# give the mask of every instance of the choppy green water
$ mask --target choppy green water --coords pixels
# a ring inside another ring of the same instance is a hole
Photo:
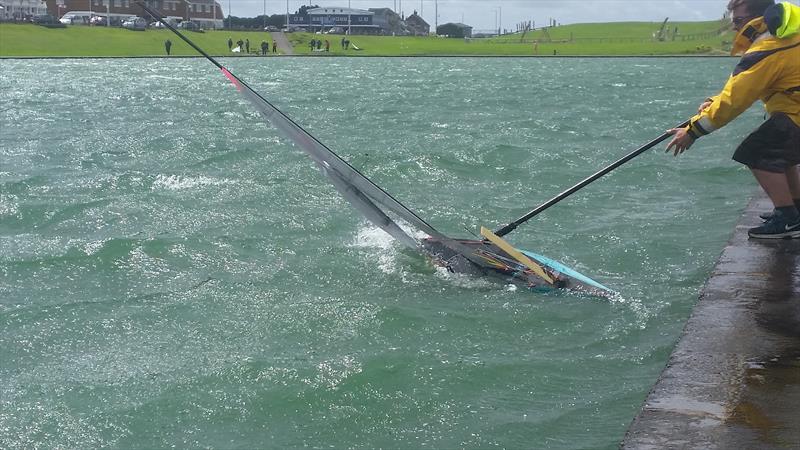
[[[757,109],[676,159],[657,150],[640,157],[507,236],[511,243],[564,261],[622,292],[613,302],[563,293],[538,294],[438,272],[362,220],[317,173],[308,159],[277,136],[209,63],[199,60],[116,60],[0,61],[0,448],[86,447],[595,448],[615,448],[659,372],[755,183],[729,157],[737,141],[761,119]],[[461,236],[483,224],[491,228],[513,219],[682,120],[722,84],[735,61],[722,59],[311,59],[230,59],[230,69],[444,233]]]

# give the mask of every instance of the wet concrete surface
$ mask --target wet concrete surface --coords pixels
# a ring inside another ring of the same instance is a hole
[[[768,241],[747,239],[747,228],[761,224],[758,214],[771,210],[772,205],[762,193],[758,193],[747,207],[705,286],[666,367],[628,430],[620,448],[629,449],[800,449],[800,239]]]

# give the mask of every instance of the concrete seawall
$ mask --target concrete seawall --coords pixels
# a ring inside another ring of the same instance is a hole
[[[705,286],[666,367],[630,427],[621,445],[624,449],[800,449],[800,240],[748,240],[747,228],[761,224],[757,214],[771,210],[771,202],[760,192],[748,205]]]

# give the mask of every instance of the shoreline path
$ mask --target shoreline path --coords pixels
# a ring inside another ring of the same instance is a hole
[[[278,48],[283,54],[288,55],[294,55],[293,50],[284,32],[271,32],[270,34],[272,39],[277,43]]]

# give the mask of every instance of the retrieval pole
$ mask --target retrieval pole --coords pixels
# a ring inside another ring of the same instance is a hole
[[[508,224],[494,232],[494,234],[501,237],[516,229],[520,225],[584,187],[622,165],[642,153],[648,150],[670,137],[671,133],[665,133],[660,136],[592,175],[548,201],[513,222]],[[682,128],[688,125],[690,121],[686,121],[674,128]]]

